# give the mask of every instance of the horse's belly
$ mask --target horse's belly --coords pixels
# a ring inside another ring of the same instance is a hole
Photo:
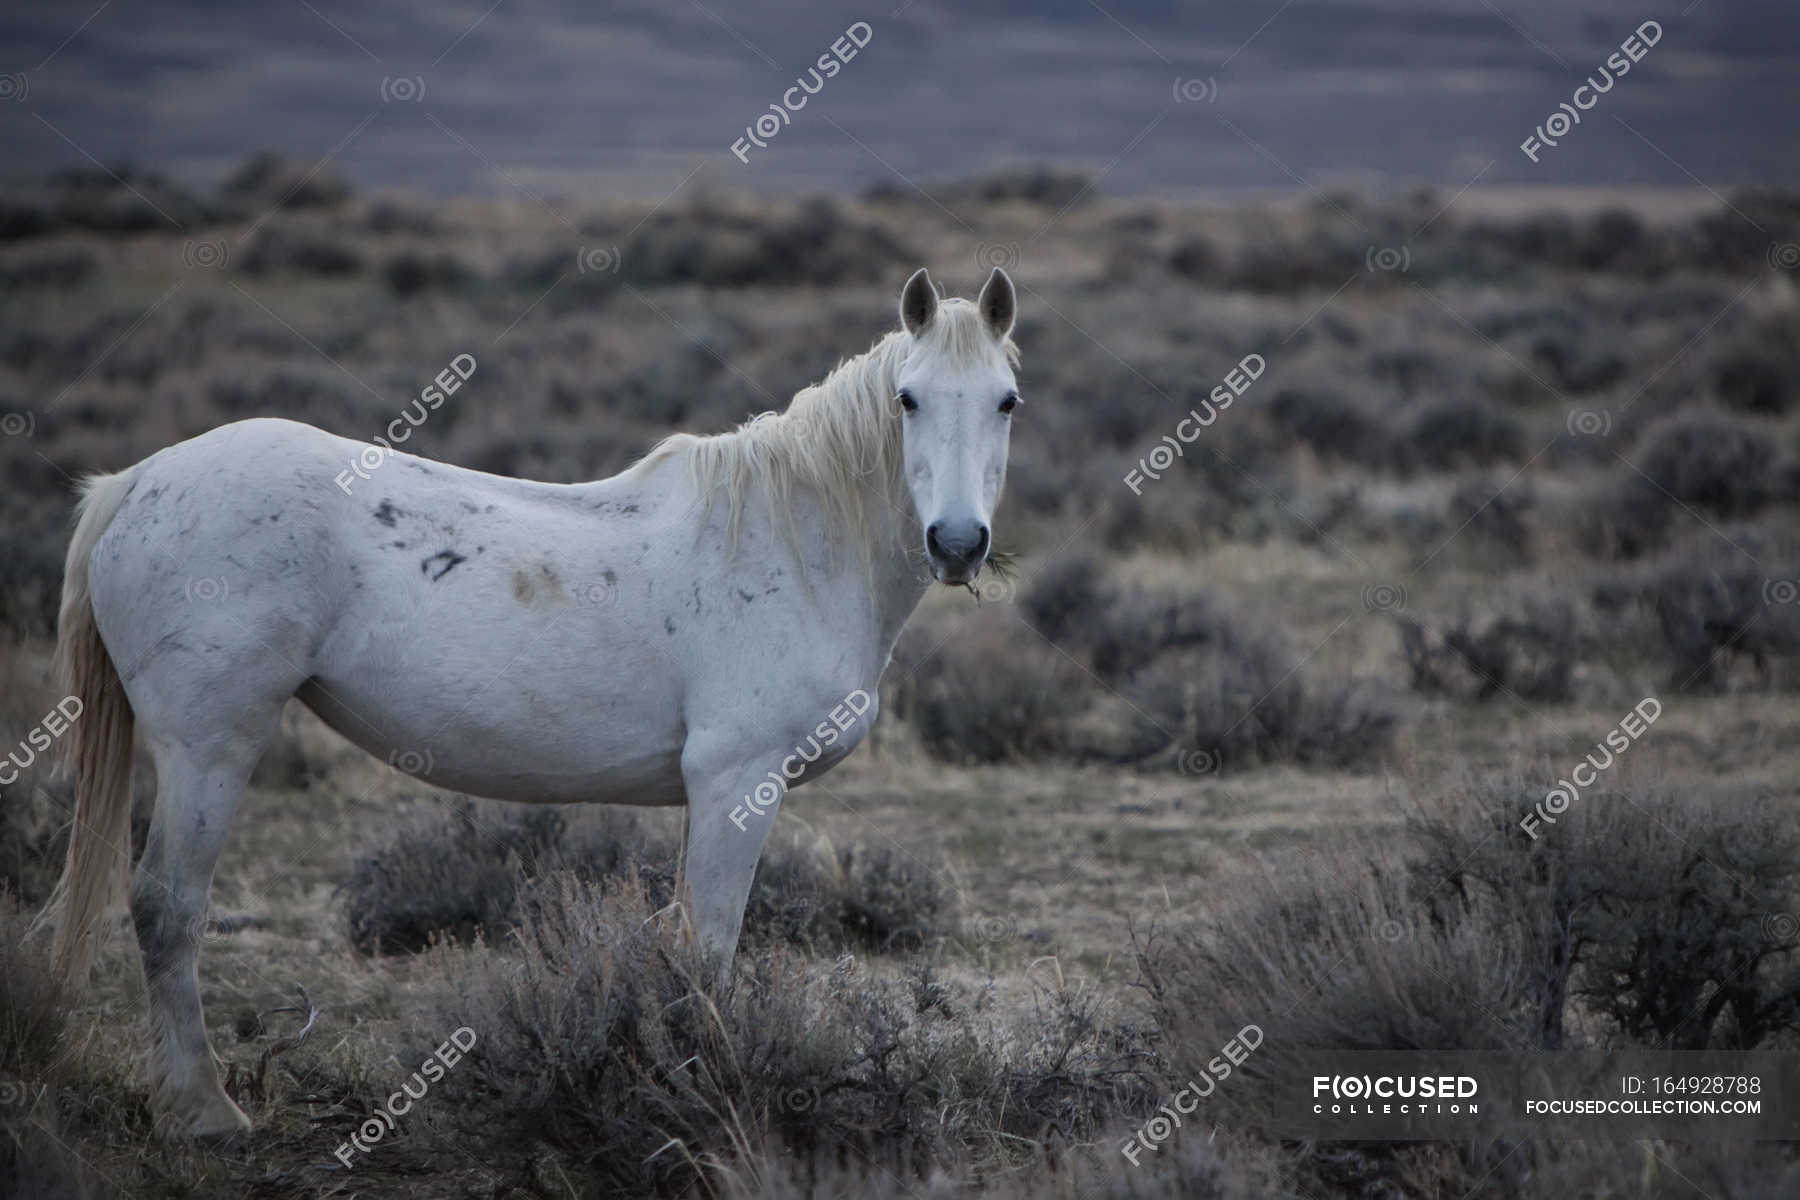
[[[486,797],[529,802],[592,802],[667,806],[686,802],[680,767],[684,736],[676,705],[646,690],[633,705],[626,697],[529,686],[529,680],[497,681],[484,693],[432,688],[426,680],[388,681],[372,689],[362,680],[325,678],[310,680],[297,695],[331,727],[364,750],[431,785]]]

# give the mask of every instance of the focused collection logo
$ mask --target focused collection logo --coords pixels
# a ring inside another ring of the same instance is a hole
[[[1316,1115],[1362,1116],[1367,1115],[1478,1115],[1479,1081],[1469,1075],[1441,1075],[1367,1074],[1314,1075],[1312,1079],[1312,1112]]]

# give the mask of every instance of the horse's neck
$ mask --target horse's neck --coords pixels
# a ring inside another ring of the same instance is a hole
[[[863,482],[862,508],[868,542],[846,525],[837,524],[815,496],[809,500],[821,507],[816,519],[831,533],[850,593],[851,611],[868,614],[872,649],[877,670],[884,666],[901,632],[931,584],[922,562],[923,532],[909,495],[897,479],[888,481],[870,479]]]
[[[878,521],[882,535],[876,543],[872,558],[870,578],[876,594],[872,597],[880,664],[885,664],[905,624],[923,598],[930,585],[929,577],[922,573],[917,550],[922,544],[922,530],[912,511],[910,499],[904,495],[884,496],[872,490],[869,501],[872,522]]]
[[[790,514],[798,528],[823,528],[845,570],[844,578],[853,597],[841,597],[854,605],[853,611],[869,615],[870,648],[877,671],[884,666],[900,633],[930,585],[922,566],[922,530],[895,463],[893,476],[888,478],[860,477],[860,502],[864,528],[860,533],[840,523],[841,512],[815,494],[802,502],[817,507],[814,512]],[[860,381],[853,390],[861,392],[871,382],[878,395],[892,392],[893,359],[879,347],[841,369],[877,373],[872,380]]]
[[[888,479],[863,479],[862,505],[869,538],[867,585],[872,593],[864,610],[873,613],[878,662],[884,665],[901,631],[929,588],[929,577],[923,573],[919,557],[923,532],[896,466],[896,475]],[[884,395],[894,391],[894,361],[884,344],[863,355],[850,367],[874,373],[874,391]]]

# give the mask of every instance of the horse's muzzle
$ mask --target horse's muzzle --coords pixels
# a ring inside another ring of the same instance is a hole
[[[991,546],[990,530],[986,524],[972,519],[935,521],[926,529],[926,548],[932,564],[933,574],[942,582],[953,585],[965,584],[972,581],[978,574]]]

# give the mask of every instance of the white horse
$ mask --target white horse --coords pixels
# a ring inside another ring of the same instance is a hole
[[[899,632],[930,583],[968,584],[987,558],[1015,404],[1012,282],[995,269],[976,301],[941,300],[922,269],[903,288],[899,329],[772,412],[716,437],[672,436],[619,476],[569,486],[515,480],[399,454],[348,490],[333,481],[366,445],[281,419],[242,420],[165,449],[122,472],[87,480],[67,561],[57,652],[70,689],[86,706],[70,740],[79,775],[74,836],[52,906],[58,970],[82,978],[127,870],[133,725],[141,729],[157,770],[156,808],[129,897],[152,1009],[155,1109],[171,1127],[199,1136],[247,1130],[250,1121],[222,1089],[206,1036],[196,966],[214,868],[244,786],[292,696],[357,745],[443,787],[507,800],[687,805],[681,896],[694,932],[726,983],[754,870],[785,788],[821,774],[859,744],[875,716],[873,698]]]

